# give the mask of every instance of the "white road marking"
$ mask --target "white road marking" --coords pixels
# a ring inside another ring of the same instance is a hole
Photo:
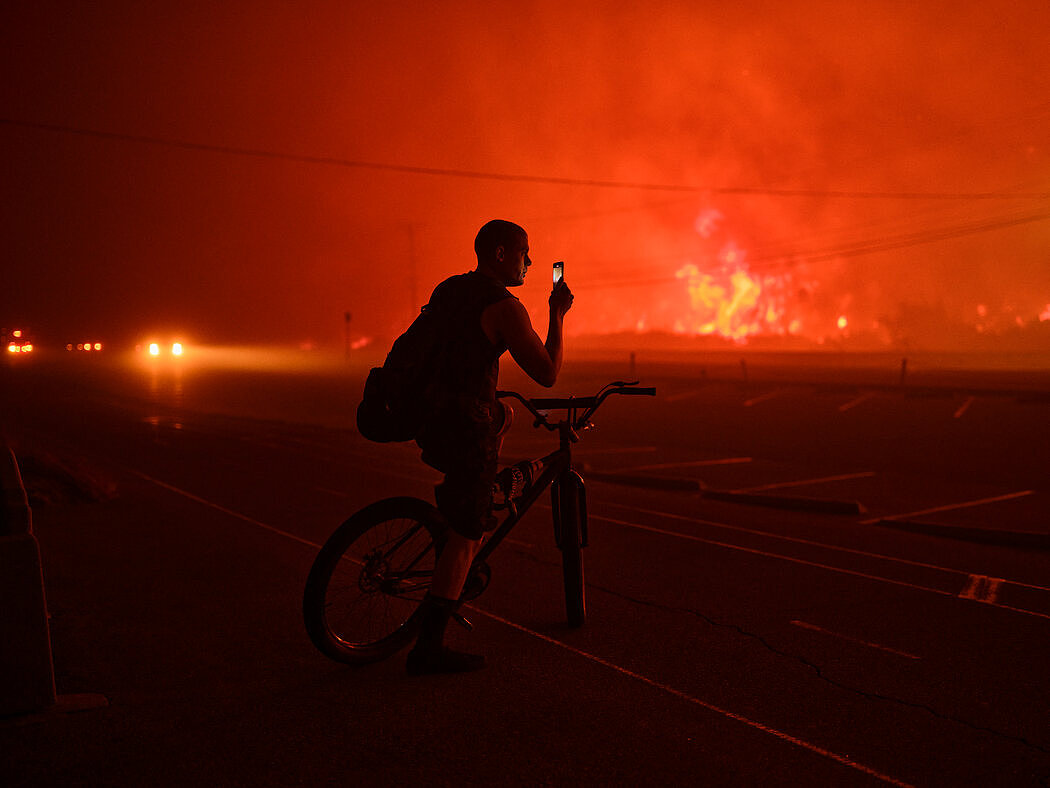
[[[761,556],[826,570],[836,573],[919,590],[950,597],[956,596],[948,591],[889,578],[776,553],[677,532],[599,515],[589,514],[588,521],[597,520],[671,537]]]
[[[508,537],[504,537],[503,542],[516,545],[525,548],[529,549],[533,549],[537,546],[535,544],[522,541]]]
[[[974,396],[969,396],[959,408],[955,411],[954,416],[955,419],[961,418],[973,402],[974,402],[975,398]]]
[[[1035,490],[1028,490],[976,500],[952,504],[890,516],[879,517],[861,521],[861,524],[872,524],[884,520],[894,520],[966,508],[1018,498],[1033,494]]]
[[[744,407],[750,407],[754,405],[771,399],[780,396],[785,393],[783,390],[778,389],[762,395],[746,400],[743,404]]]
[[[838,407],[838,412],[845,412],[872,398],[876,396],[877,392],[867,392],[860,395],[854,399]]]
[[[766,537],[778,540],[803,544],[838,552],[883,560],[899,564],[934,570],[955,575],[971,576],[967,571],[882,554],[758,530],[716,521],[691,517],[655,510],[650,510],[628,505],[605,502],[605,506],[613,506],[641,513]],[[703,542],[707,540],[678,532],[665,530],[591,514],[588,519],[605,519],[618,524],[693,541]],[[954,596],[949,592],[915,585],[882,577],[842,570],[845,574],[852,574],[893,584],[906,586],[947,596]],[[1050,615],[996,602],[988,602],[999,608],[1050,620]],[[999,582],[1043,592],[1050,593],[1050,587],[1011,580],[1002,580]],[[770,556],[838,571],[835,567],[795,559],[770,552]],[[714,545],[730,547],[737,546],[716,541],[710,541]],[[749,548],[738,547],[748,552]]]
[[[997,603],[1000,586],[1004,581],[1002,579],[979,575],[971,574],[968,578],[967,584],[959,594],[959,598],[972,600],[980,602],[993,604]]]
[[[751,492],[774,489],[815,484],[875,476],[876,472],[861,472],[787,482],[774,483],[770,484],[734,490],[731,492]]]
[[[647,446],[643,447],[632,447],[610,448],[577,451],[574,456],[580,456],[585,457],[594,454],[604,455],[609,454],[649,453],[657,451],[657,447],[653,446]]]
[[[193,501],[214,509],[222,513],[280,535],[305,545],[320,549],[321,545],[293,534],[212,502],[181,489],[168,484],[144,473],[130,468],[125,468],[126,471],[158,486],[187,498]]]
[[[669,468],[678,468],[741,464],[753,462],[753,458],[749,457],[732,457],[728,458],[701,460],[665,463],[637,466],[633,466],[626,468],[617,469],[617,472],[666,469]]]
[[[887,784],[904,787],[911,785],[858,762],[848,756],[837,753],[739,714],[720,707],[689,694],[672,686],[656,680],[571,645],[480,608],[469,606],[475,611],[507,626],[561,648],[583,658],[697,706],[757,730],[872,777]]]
[[[792,620],[790,623],[795,626],[812,631],[818,632],[833,637],[851,642],[913,660],[918,660],[921,658],[909,653],[851,636],[835,632],[810,623],[798,620]]]
[[[906,788],[912,788],[911,784],[903,782],[856,761],[847,756],[836,753],[728,710],[716,706],[669,685],[655,680],[605,659],[562,642],[486,610],[467,604],[467,608],[550,644],[558,646],[570,652],[681,699],[775,737],[781,740],[866,774],[885,783]],[[274,527],[175,487],[138,471],[126,469],[131,473],[163,488],[228,515],[314,548],[320,549],[321,545]]]

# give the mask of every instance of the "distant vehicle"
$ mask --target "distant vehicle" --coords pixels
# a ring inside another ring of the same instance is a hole
[[[5,329],[3,338],[8,354],[27,354],[33,352],[34,346],[29,336],[28,332],[23,329],[15,329],[8,332]]]
[[[184,346],[181,341],[163,342],[152,341],[135,347],[138,352],[144,352],[151,357],[159,357],[164,356],[179,357],[184,354]]]
[[[94,342],[72,343],[67,343],[65,347],[66,351],[89,352],[98,352],[103,350],[103,343],[96,341]]]

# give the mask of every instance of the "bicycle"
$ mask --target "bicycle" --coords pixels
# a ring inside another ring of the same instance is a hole
[[[308,576],[303,599],[304,623],[314,645],[329,658],[347,664],[363,664],[380,661],[408,646],[416,637],[420,621],[419,607],[430,581],[448,525],[436,507],[425,501],[410,497],[385,498],[364,508],[342,523],[321,548]],[[476,599],[487,587],[492,574],[486,560],[549,486],[551,490],[552,516],[556,546],[561,550],[567,622],[572,628],[584,625],[586,610],[582,548],[588,544],[586,494],[583,478],[573,466],[571,448],[605,399],[612,394],[655,396],[655,388],[638,387],[638,382],[615,381],[590,397],[544,398],[527,399],[513,391],[498,391],[497,397],[517,399],[534,416],[533,428],[543,427],[559,434],[559,448],[542,458],[503,469],[496,479],[494,510],[508,512],[503,521],[485,541],[473,561],[460,602]],[[565,409],[567,418],[551,422],[549,413]],[[470,623],[456,612],[455,619],[469,629]]]

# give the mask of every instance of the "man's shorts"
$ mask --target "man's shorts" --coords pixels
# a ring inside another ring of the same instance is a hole
[[[492,494],[503,437],[511,425],[512,411],[503,401],[487,402],[473,400],[465,403],[452,403],[435,411],[417,438],[424,462],[445,474],[444,481],[435,487],[436,504],[454,531],[468,539],[475,540],[496,527],[496,520],[492,513]]]

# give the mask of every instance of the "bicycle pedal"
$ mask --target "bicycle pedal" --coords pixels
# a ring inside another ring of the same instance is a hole
[[[457,623],[469,631],[473,631],[473,624],[466,618],[457,612],[452,612],[451,616]]]

